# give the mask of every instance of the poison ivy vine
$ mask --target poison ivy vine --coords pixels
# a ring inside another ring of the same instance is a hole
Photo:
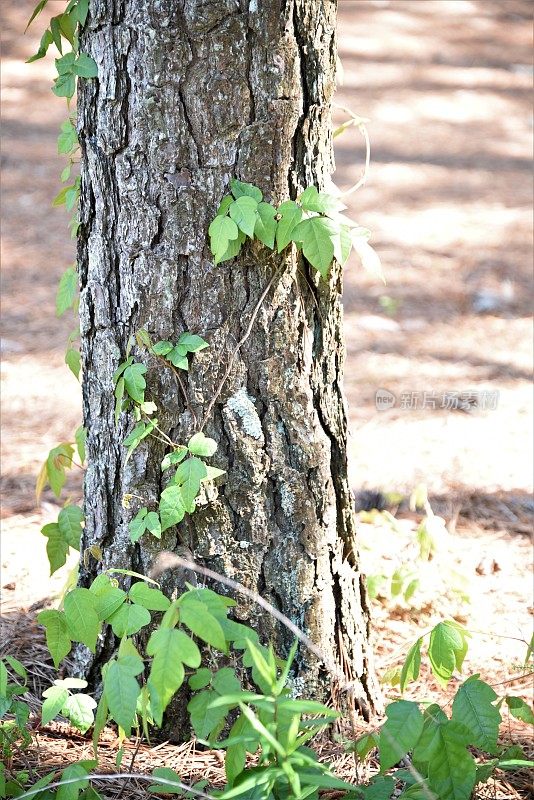
[[[305,189],[296,201],[286,200],[276,207],[264,201],[260,188],[233,178],[230,182],[231,194],[224,196],[218,208],[216,217],[209,226],[210,246],[216,264],[236,257],[247,238],[252,241],[257,240],[270,250],[281,253],[293,242],[306,259],[320,274],[323,279],[327,279],[334,259],[342,266],[346,263],[354,246],[360,256],[365,267],[376,273],[380,271],[378,258],[368,243],[370,231],[360,226],[342,213],[347,208],[340,199],[330,194],[320,192],[313,185]]]

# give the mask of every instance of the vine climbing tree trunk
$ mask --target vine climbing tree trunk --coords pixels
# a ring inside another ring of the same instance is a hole
[[[308,185],[322,187],[333,169],[330,104],[334,89],[336,3],[332,0],[92,0],[82,45],[98,64],[99,80],[82,82],[78,97],[79,135],[83,155],[79,237],[80,309],[88,463],[85,485],[86,521],[81,581],[86,585],[102,568],[117,567],[148,573],[159,550],[190,552],[199,563],[244,583],[286,614],[356,682],[362,705],[374,706],[378,696],[368,643],[369,623],[366,596],[358,566],[352,498],[347,478],[346,419],[342,390],[343,355],[340,270],[334,266],[330,280],[321,282],[296,255],[268,260],[250,244],[238,259],[215,266],[206,242],[208,226],[232,176],[255,184],[274,202],[294,197]],[[204,431],[219,443],[213,464],[227,472],[205,495],[196,513],[163,534],[161,542],[146,534],[137,545],[131,544],[127,525],[140,506],[154,507],[165,485],[160,467],[166,444],[149,438],[143,441],[126,465],[123,441],[134,421],[124,412],[115,424],[113,372],[124,357],[129,337],[142,327],[156,340],[176,340],[184,330],[202,335],[210,346],[193,357],[182,394],[172,373],[144,351],[132,350],[147,366],[147,396],[157,404],[159,425],[175,442],[187,440],[207,413]],[[331,680],[315,656],[301,651],[294,680],[306,680],[307,695],[321,696]],[[253,621],[264,638],[275,637],[283,650],[289,638],[249,600],[239,599],[238,616]],[[169,593],[184,577],[171,568],[160,578]],[[98,672],[98,659],[85,667]],[[250,335],[237,350],[251,322]],[[228,378],[216,393],[230,363]]]

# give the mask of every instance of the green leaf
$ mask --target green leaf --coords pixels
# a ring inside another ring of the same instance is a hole
[[[88,589],[82,588],[76,588],[68,593],[65,597],[64,602],[64,609],[67,626],[69,633],[74,640],[83,642],[94,654],[95,650],[97,637],[100,629],[100,622],[95,607],[95,596]]]
[[[236,676],[234,670],[228,667],[223,667],[214,673],[212,681],[213,689],[220,695],[232,694],[241,691],[241,686],[240,682]]]
[[[78,800],[79,792],[87,787],[89,783],[87,776],[87,770],[80,764],[74,764],[67,767],[63,772],[61,778],[62,781],[72,781],[58,787],[56,796],[56,800]],[[74,778],[79,779],[74,782]]]
[[[220,469],[212,466],[206,465],[207,472],[206,477],[202,479],[202,482],[212,481],[221,476],[225,474],[225,470]]]
[[[68,631],[64,613],[56,610],[44,610],[38,614],[37,621],[45,627],[47,645],[53,660],[56,670],[63,659],[70,651],[72,644]]]
[[[61,75],[55,79],[52,91],[57,97],[65,97],[69,99],[74,95],[75,89],[75,76],[71,73]]]
[[[46,525],[41,529],[41,533],[47,538],[46,551],[50,566],[50,575],[52,575],[66,563],[66,559],[69,548],[64,536],[61,532],[57,523],[51,523]]]
[[[170,600],[159,590],[151,588],[145,582],[138,582],[133,584],[128,593],[131,600],[149,610],[156,611],[165,611],[170,605]]]
[[[243,182],[236,179],[231,179],[230,186],[232,193],[236,199],[245,196],[253,198],[258,203],[260,203],[262,199],[262,194],[259,188],[249,183]]]
[[[476,779],[476,767],[473,759],[466,749],[465,744],[465,729],[458,723],[451,721],[440,726],[438,731],[439,745],[434,751],[428,767],[428,779],[430,787],[438,796],[440,800],[470,800]]]
[[[148,531],[155,537],[159,539],[161,538],[161,532],[162,534],[160,518],[157,513],[152,511],[147,514],[145,520],[145,524]]]
[[[338,236],[334,240],[334,256],[340,265],[344,266],[350,255],[352,247],[352,239],[350,234],[350,230],[347,226],[341,225],[339,228]]]
[[[322,715],[334,719],[340,716],[339,712],[316,701],[310,700],[286,699],[282,699],[277,702],[277,708],[282,711],[290,711],[296,714],[301,714]]]
[[[208,608],[205,604],[197,601],[190,601],[180,605],[180,622],[187,626],[193,633],[208,644],[223,652],[227,652],[226,642],[223,630],[218,620],[208,612]]]
[[[65,204],[66,200],[66,195],[69,190],[73,188],[71,184],[70,186],[64,186],[57,194],[53,199],[52,204],[55,208]]]
[[[73,66],[74,73],[80,77],[85,78],[94,78],[98,77],[98,69],[96,63],[88,54],[80,53]]]
[[[200,666],[201,660],[201,655],[197,645],[189,636],[179,629],[169,628],[160,628],[151,635],[147,649],[147,653],[154,656],[170,665],[173,660],[177,660],[181,661],[190,667],[196,669]]]
[[[187,603],[191,601],[199,601],[205,604],[209,611],[216,616],[221,614],[225,615],[228,609],[237,605],[236,601],[229,597],[224,595],[218,594],[211,590],[206,588],[191,588],[180,597],[180,603]]]
[[[125,732],[128,737],[135,719],[136,713],[137,700],[140,693],[140,686],[128,667],[118,661],[112,661],[108,666],[104,679],[104,686],[109,712],[115,721]]]
[[[58,686],[52,686],[43,693],[46,699],[43,703],[41,713],[41,725],[45,726],[58,715],[69,695],[68,689]]]
[[[534,725],[534,714],[531,707],[522,699],[518,697],[508,696],[505,699],[511,714],[516,718],[528,724]]]
[[[229,210],[230,217],[236,224],[240,230],[252,239],[254,236],[254,231],[256,219],[256,212],[258,207],[258,203],[253,197],[245,195],[241,195],[230,205]]]
[[[74,8],[76,18],[82,28],[84,26],[88,15],[89,0],[77,0],[76,4]]]
[[[65,195],[65,206],[67,211],[72,211],[74,208],[79,198],[79,185],[78,178],[74,185],[70,187],[67,187],[67,191]]]
[[[421,657],[421,649],[422,639],[420,638],[412,646],[409,651],[401,671],[400,682],[400,689],[401,693],[404,693],[405,687],[409,682],[417,680],[420,671]]]
[[[215,708],[211,707],[211,702],[218,696],[213,690],[205,690],[194,696],[188,704],[187,708],[190,714],[191,723],[197,736],[202,739],[208,739],[210,735],[226,716],[228,708],[222,707]]]
[[[47,52],[49,47],[53,42],[53,38],[50,30],[47,28],[44,33],[40,41],[40,44],[37,53],[36,53],[26,60],[26,63],[31,63],[45,56]]]
[[[357,739],[354,743],[354,749],[360,760],[364,760],[369,753],[375,748],[379,746],[379,736],[373,732],[374,733],[365,734]]]
[[[103,621],[108,619],[122,606],[126,599],[126,592],[119,588],[111,585],[104,591],[100,592],[96,595],[95,606],[99,619]]]
[[[392,777],[379,775],[374,777],[370,783],[366,786],[358,786],[358,792],[361,793],[362,800],[389,800],[395,787],[395,781]],[[429,800],[428,795],[423,795],[424,800]]]
[[[175,485],[171,485],[162,492],[160,499],[159,511],[161,522],[161,528],[162,532],[182,521],[186,512],[184,501],[180,487]]]
[[[54,44],[60,53],[63,53],[62,47],[61,34],[61,30],[59,22],[60,16],[55,16],[50,19],[50,28]]]
[[[234,199],[231,195],[225,195],[222,199],[220,203],[216,213],[223,216],[227,214],[229,207],[232,203]]]
[[[185,676],[183,664],[191,662],[191,665],[197,667],[200,663],[200,652],[192,640],[181,631],[169,628],[160,628],[152,633],[147,646],[147,654],[154,657],[148,681],[151,698],[151,706],[155,721],[160,725],[163,713],[171,699],[182,684]]]
[[[78,288],[78,277],[75,267],[69,267],[63,274],[60,279],[56,296],[56,315],[60,318],[66,311],[74,306],[76,299]]]
[[[135,603],[124,603],[120,608],[111,615],[108,620],[112,627],[114,634],[120,638],[137,633],[145,626],[149,624],[151,620],[151,616],[148,610],[142,606]]]
[[[471,732],[471,743],[483,750],[490,753],[496,753],[498,735],[501,718],[499,711],[492,703],[497,699],[497,695],[489,685],[474,676],[463,683],[458,689],[452,705],[452,720],[460,723]]]
[[[339,234],[339,227],[331,219],[317,216],[304,220],[297,225],[292,232],[291,239],[296,242],[301,242],[304,256],[320,273],[323,278],[327,278],[334,256],[334,243]]]
[[[383,772],[395,765],[402,758],[415,746],[422,732],[424,720],[417,703],[401,700],[389,704],[386,710],[387,719],[380,731],[380,770]]]
[[[207,438],[203,432],[198,432],[191,437],[188,442],[188,446],[189,452],[196,456],[209,457],[213,456],[217,449],[217,445],[216,441],[208,437]]]
[[[148,371],[145,365],[138,363],[133,363],[125,369],[123,375],[125,388],[130,397],[136,402],[140,403],[144,402],[144,393],[146,386],[146,382],[143,376]]]
[[[123,638],[121,641],[118,652],[118,662],[123,668],[128,670],[133,676],[139,675],[144,669],[144,662],[131,639]]]
[[[68,505],[61,510],[58,517],[58,524],[59,530],[69,546],[77,550],[80,550],[80,540],[82,533],[82,523],[84,520],[84,515],[82,509],[76,505]]]
[[[79,350],[70,347],[66,350],[65,357],[65,363],[73,374],[76,379],[79,379],[81,368],[81,356]]]
[[[215,264],[218,264],[228,247],[229,242],[238,238],[239,230],[235,222],[231,219],[225,216],[218,215],[211,223],[208,230],[210,237],[210,249],[215,258]]]
[[[310,186],[302,193],[298,199],[303,209],[309,211],[321,213],[328,215],[335,215],[347,207],[339,199],[326,193],[319,193],[315,186]]]
[[[8,663],[11,668],[24,682],[26,684],[28,677],[28,671],[22,662],[13,656],[9,655],[4,655],[4,660]]]
[[[74,52],[69,52],[60,58],[55,60],[56,67],[59,75],[62,76],[71,74],[76,56]]]
[[[105,691],[101,695],[95,715],[93,735],[92,739],[93,741],[93,751],[96,757],[98,753],[98,743],[100,736],[108,721],[109,711]],[[103,674],[103,678],[105,678],[104,671]]]
[[[127,455],[124,464],[127,464],[133,452],[141,442],[151,434],[157,424],[157,420],[152,420],[148,422],[140,421],[123,441],[124,446],[128,447]],[[146,405],[144,402],[142,405]]]
[[[476,763],[476,784],[481,783],[486,783],[492,775],[496,767],[498,766],[499,760],[496,758],[484,763]]]
[[[185,347],[188,352],[193,353],[198,352],[210,346],[201,336],[187,332],[183,332],[178,339],[178,346]]]
[[[245,767],[246,762],[247,744],[241,740],[227,747],[225,759],[225,771],[228,782],[231,786],[238,775],[242,773]],[[234,723],[229,733],[229,739],[231,740],[243,737],[252,732],[250,725],[245,716],[241,714]]]
[[[227,248],[224,252],[222,256],[220,257],[219,262],[224,262],[228,260],[232,259],[238,255],[241,249],[243,242],[246,238],[245,234],[240,231],[240,236],[236,239],[229,242]]]
[[[185,508],[194,510],[194,502],[200,490],[200,485],[202,480],[207,477],[206,465],[198,458],[192,456],[180,464],[175,474],[174,482],[179,486]]]
[[[460,628],[451,621],[445,621],[435,626],[431,632],[428,651],[432,672],[441,686],[446,687],[457,665],[457,658],[461,658],[461,653],[465,654],[465,639]]]
[[[127,447],[136,446],[153,430],[153,426],[142,421],[139,421],[125,438],[123,441],[123,445]]]
[[[26,669],[22,663],[19,660],[8,654],[4,657],[7,662],[11,668],[17,675],[23,679],[24,683],[27,683],[28,674]]]
[[[181,784],[182,782],[180,776],[173,770],[167,767],[157,767],[152,771],[152,776],[157,779],[163,779],[167,781],[172,781]],[[184,789],[179,786],[174,787],[167,784],[156,783],[149,785],[148,790],[150,792],[160,794],[176,794],[180,795],[184,794]]]
[[[48,0],[40,0],[35,7],[27,24],[24,32],[26,32],[31,24],[38,15],[40,14],[47,4]]]
[[[93,725],[94,719],[94,710],[97,706],[96,702],[93,698],[86,694],[79,693],[74,695],[70,695],[65,702],[61,713],[69,719],[74,726],[83,734]]]
[[[266,694],[272,694],[276,687],[276,666],[269,663],[268,656],[268,652],[266,649],[256,645],[252,640],[247,640],[247,654],[251,659],[244,659],[244,665],[253,667],[253,679],[257,686]]]
[[[135,517],[129,522],[128,526],[130,534],[130,539],[132,543],[137,542],[145,532],[146,528],[145,519],[149,510],[145,507],[142,507],[137,513]]]
[[[102,572],[95,577],[91,584],[89,588],[90,591],[97,596],[110,590],[115,584],[113,584],[109,576],[106,572]]]
[[[254,236],[270,249],[274,248],[277,225],[276,216],[277,211],[273,206],[267,203],[260,202],[257,207],[256,221],[254,228]]]
[[[185,348],[178,345],[176,345],[170,353],[165,358],[177,368],[182,369],[188,372],[189,366]]]
[[[437,704],[432,704],[424,710],[424,726],[419,740],[413,750],[413,761],[419,769],[420,765],[425,765],[432,757],[441,740],[441,726],[448,724],[448,718]],[[426,772],[426,768],[420,767]]]
[[[66,468],[70,468],[72,464],[72,457],[74,453],[73,447],[67,443],[62,443],[49,452],[46,462],[46,468],[48,481],[52,490],[56,497],[59,497],[66,480]]]
[[[161,470],[164,471],[170,468],[170,467],[179,463],[184,459],[188,452],[188,448],[184,446],[180,446],[179,448],[173,451],[165,456],[161,463]]]
[[[204,688],[211,683],[213,675],[211,671],[207,668],[200,667],[189,679],[188,684],[192,690],[198,690]]]
[[[302,209],[293,200],[287,200],[278,207],[277,214],[281,217],[277,224],[276,233],[276,239],[278,254],[289,244],[292,239],[292,235],[295,228],[302,219]]]
[[[59,24],[60,29],[63,36],[69,42],[73,48],[75,44],[74,39],[76,22],[69,13],[64,13],[57,17]]]
[[[271,789],[277,777],[281,777],[284,774],[281,769],[277,769],[272,766],[266,767],[258,767],[246,770],[239,777],[239,782],[230,789],[226,789],[222,796],[224,800],[229,800],[232,798],[246,793],[245,800],[272,800],[273,796],[271,792]],[[262,791],[258,788],[265,786],[265,791]]]
[[[81,463],[83,464],[85,460],[86,456],[86,447],[87,429],[83,426],[79,426],[75,432],[74,437],[77,448],[78,455]]]
[[[120,363],[118,367],[115,371],[112,378],[113,381],[116,385],[120,376],[124,373],[125,369],[133,363],[133,357],[129,355],[126,360]]]
[[[169,340],[165,340],[163,341],[159,341],[153,345],[152,350],[153,354],[160,356],[164,356],[168,354],[172,350],[174,346]]]

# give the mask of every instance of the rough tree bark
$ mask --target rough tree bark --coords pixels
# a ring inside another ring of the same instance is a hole
[[[127,567],[147,573],[158,550],[187,547],[198,561],[248,585],[284,612],[327,653],[335,656],[350,678],[359,681],[361,702],[374,706],[377,693],[368,643],[369,623],[366,596],[358,566],[352,498],[347,478],[346,419],[342,390],[343,353],[340,272],[336,267],[328,285],[292,255],[283,263],[204,429],[219,445],[213,463],[227,471],[226,479],[190,518],[164,534],[161,544],[147,534],[137,546],[130,544],[127,525],[139,506],[155,504],[164,486],[160,468],[165,445],[146,439],[125,467],[121,442],[133,424],[127,413],[115,424],[112,374],[124,356],[128,337],[143,326],[157,339],[175,340],[185,330],[202,335],[211,346],[194,357],[186,384],[187,404],[177,389],[174,376],[145,354],[136,353],[149,366],[147,395],[157,403],[159,424],[178,442],[193,434],[251,317],[253,309],[280,261],[269,262],[251,247],[237,260],[214,266],[207,244],[207,229],[232,176],[257,184],[268,199],[278,202],[313,184],[321,188],[333,169],[330,104],[334,89],[336,3],[332,0],[92,0],[82,46],[98,63],[99,79],[85,82],[78,93],[79,135],[83,153],[79,257],[85,424],[88,428],[84,549],[97,545],[103,552],[103,565],[86,556],[81,579],[85,585],[103,567]],[[331,681],[314,657],[302,652],[295,677],[306,677],[308,695],[320,696]],[[289,638],[252,604],[239,598],[239,616],[253,621],[265,637],[275,636],[283,649]],[[180,577],[170,570],[163,578],[169,592]],[[145,499],[124,509],[122,499],[128,493]]]

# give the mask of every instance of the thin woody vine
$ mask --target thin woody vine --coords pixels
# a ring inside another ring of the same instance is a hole
[[[228,617],[237,600],[190,584],[175,600],[165,596],[154,579],[127,570],[107,569],[86,588],[67,588],[58,609],[47,609],[38,614],[56,670],[77,642],[94,652],[103,629],[111,629],[117,640],[117,653],[103,666],[99,702],[86,692],[87,682],[79,677],[59,677],[43,694],[41,726],[61,715],[83,734],[93,728],[94,759],[79,761],[32,781],[28,771],[11,769],[12,756],[30,746],[27,671],[21,662],[9,655],[0,661],[0,796],[49,800],[98,800],[101,796],[93,784],[134,779],[150,782],[147,793],[260,800],[317,800],[321,791],[334,790],[349,800],[387,800],[391,795],[422,800],[469,800],[477,783],[487,781],[494,771],[532,766],[519,747],[503,748],[498,740],[503,710],[527,724],[534,723],[532,709],[519,697],[498,694],[475,674],[459,685],[448,715],[447,706],[396,699],[386,707],[386,721],[364,735],[345,734],[344,745],[354,755],[354,781],[340,781],[308,746],[317,734],[341,719],[338,711],[301,696],[292,681],[292,664],[300,646],[310,649],[349,697],[353,688],[328,657],[286,617],[259,596],[230,579],[173,554],[174,562],[226,586],[237,596],[250,597],[290,630],[296,639],[284,660],[249,627]],[[147,396],[146,367],[171,370],[183,399],[190,361],[210,344],[197,332],[184,331],[176,340],[153,341],[148,330],[135,331],[114,374],[115,418],[129,414],[133,428],[124,440],[125,464],[142,441],[150,437],[164,443],[167,451],[160,466],[167,485],[154,505],[133,494],[123,497],[124,508],[132,510],[128,529],[132,543],[147,534],[159,539],[163,532],[195,512],[203,485],[224,475],[216,465],[217,443],[202,432],[230,373],[234,359],[251,332],[259,310],[284,267],[286,253],[296,250],[315,271],[315,281],[328,280],[334,260],[343,267],[354,247],[369,270],[379,273],[379,259],[368,244],[369,233],[345,216],[341,199],[308,186],[295,200],[288,199],[276,207],[265,200],[259,187],[233,178],[208,231],[215,266],[235,258],[247,242],[254,243],[254,254],[267,266],[277,261],[214,395],[187,442],[174,442],[158,425],[157,397]],[[117,769],[124,759],[124,741],[132,735],[150,741],[151,730],[161,727],[165,710],[175,693],[186,684],[191,694],[188,709],[192,728],[200,744],[223,751],[226,783],[221,791],[202,781],[190,787],[174,770],[161,766],[148,775],[134,772],[135,751],[127,771],[109,775],[98,774],[98,740],[107,723],[118,725]],[[70,178],[80,156],[72,106],[77,79],[98,79],[97,63],[79,49],[78,34],[89,14],[89,0],[69,0],[64,12],[52,18],[31,61],[42,58],[52,44],[59,50],[53,93],[66,99],[70,111],[58,137],[58,151],[68,158],[60,180],[65,184],[53,202],[72,212],[71,233],[76,236],[80,177]],[[420,635],[388,681],[403,695],[408,685],[418,680],[424,645],[434,679],[444,688],[462,668],[471,633],[453,620],[444,620]],[[54,522],[42,527],[52,574],[65,564],[71,548],[79,551],[84,519],[81,506],[67,502]],[[85,430],[80,426],[71,441],[62,442],[50,451],[37,480],[38,497],[47,484],[59,499],[66,480],[66,470],[85,461]],[[78,308],[76,265],[69,267],[60,280],[56,303],[57,316]],[[78,379],[81,365],[76,328],[69,337],[65,362]],[[367,757],[378,750],[381,771],[370,781],[362,779]],[[533,641],[526,642],[525,671],[532,668]],[[215,670],[210,652],[224,655],[224,666]],[[29,24],[44,10],[48,0],[40,0]],[[99,548],[91,548],[83,557],[101,559]],[[143,653],[139,633],[151,630]],[[355,115],[337,131],[362,121]]]

